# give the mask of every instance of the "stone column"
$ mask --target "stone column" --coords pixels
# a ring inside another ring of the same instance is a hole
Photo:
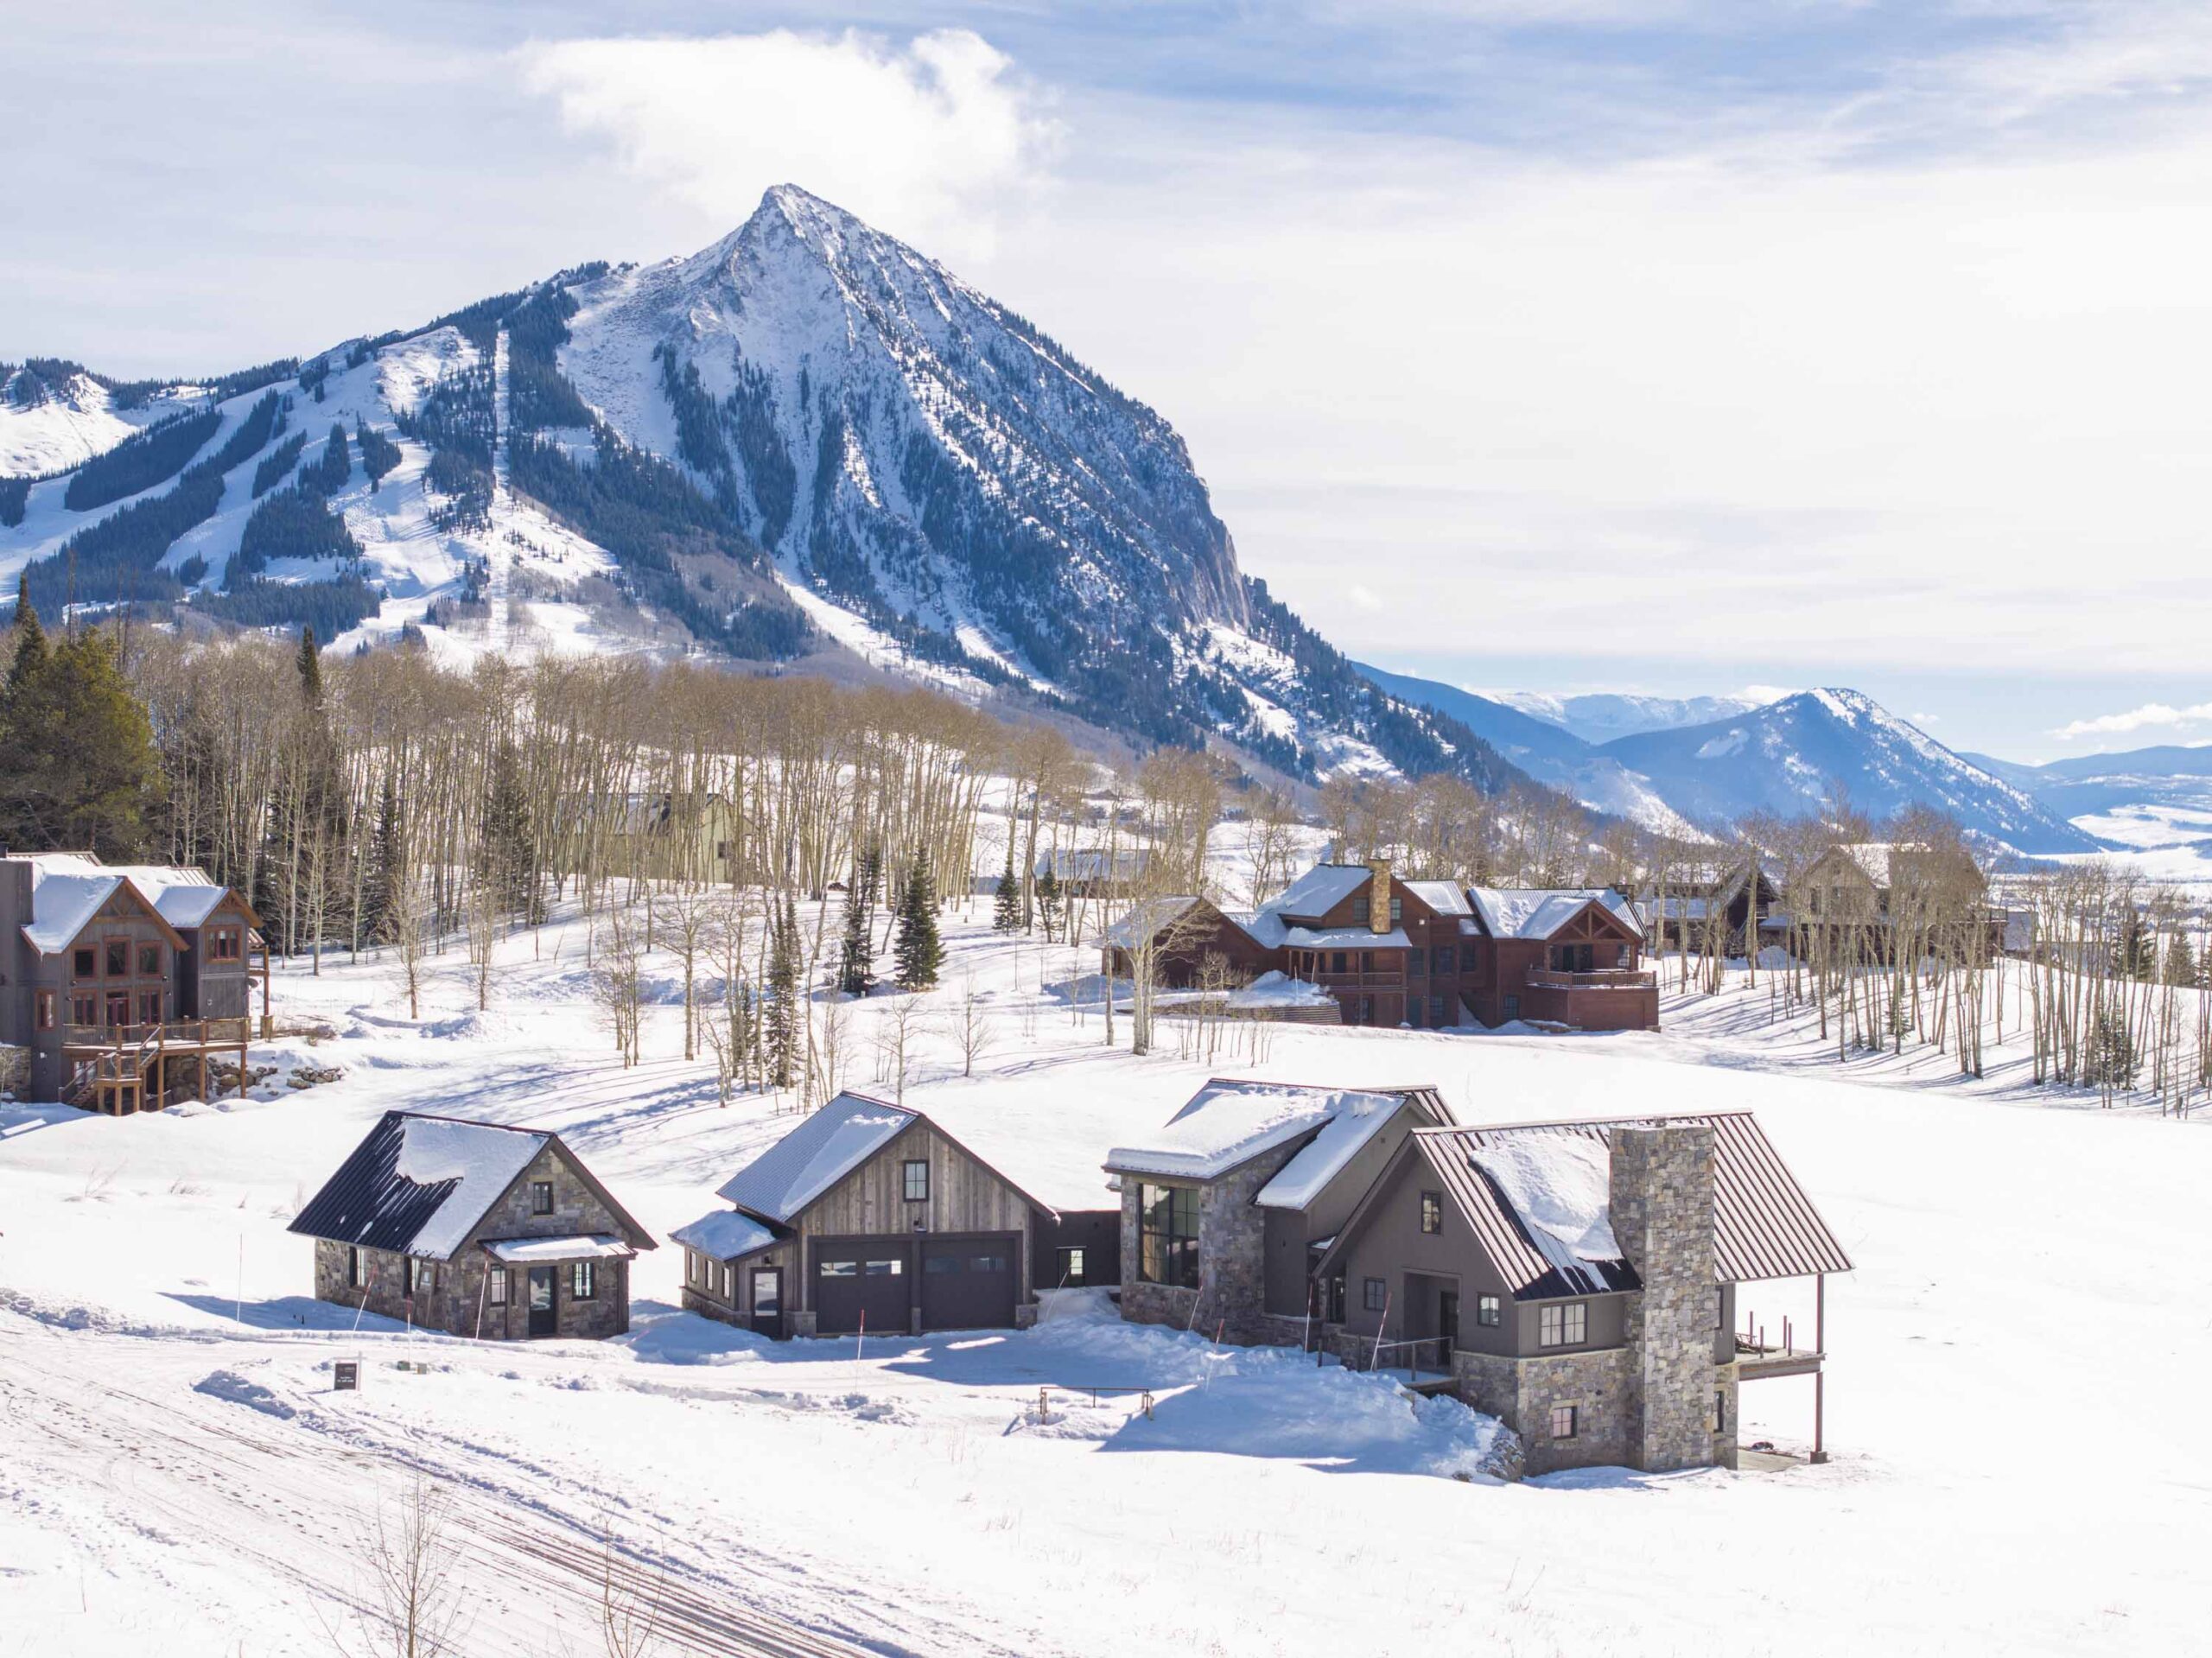
[[[1633,1465],[1652,1471],[1709,1465],[1714,1461],[1711,1411],[1719,1374],[1714,1361],[1713,1131],[1708,1124],[1665,1124],[1645,1127],[1618,1126],[1611,1132],[1609,1210],[1615,1237],[1644,1286],[1627,1304],[1625,1341],[1630,1356],[1629,1436]]]

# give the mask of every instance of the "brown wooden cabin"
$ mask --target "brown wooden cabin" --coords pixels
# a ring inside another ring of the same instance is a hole
[[[683,1301],[685,1308],[775,1337],[1028,1326],[1037,1317],[1039,1292],[1116,1282],[1112,1211],[1065,1213],[1035,1199],[920,1111],[848,1092],[826,1103],[723,1185],[716,1194],[732,1204],[677,1230],[671,1239],[687,1250]]]
[[[1165,898],[1136,906],[1109,930],[1103,967],[1126,978],[1139,938],[1156,939],[1155,975],[1162,988],[1183,989],[1202,981],[1209,956],[1234,983],[1274,969],[1318,985],[1336,997],[1344,1024],[1439,1028],[1458,1026],[1465,1013],[1489,1026],[1523,1019],[1586,1030],[1657,1028],[1656,979],[1641,966],[1643,931],[1626,901],[1608,889],[1469,889],[1452,882],[1398,879],[1387,859],[1365,864],[1320,864],[1307,871],[1280,897],[1254,913],[1224,912],[1200,897]]]
[[[155,1108],[192,1092],[205,1100],[211,1091],[210,1062],[218,1057],[234,1060],[244,1093],[257,981],[263,1033],[269,1026],[269,969],[257,919],[241,897],[188,866],[108,866],[89,852],[0,855],[0,1041],[28,1051],[31,1095],[118,1114]]]
[[[594,1340],[629,1330],[630,1260],[656,1245],[556,1133],[395,1110],[385,1115],[288,1229],[315,1240],[315,1299],[457,1336],[493,1340],[558,1337]]]
[[[1986,879],[1964,848],[1905,842],[1864,842],[1834,844],[1806,868],[1791,890],[1791,923],[1800,940],[1821,934],[1830,948],[1855,947],[1874,960],[1888,960],[1894,926],[1909,915],[1922,925],[1932,918],[1980,932],[1983,950],[1993,956],[2007,948],[2008,913],[1989,905]],[[1952,948],[1963,950],[1969,939],[1953,939]]]
[[[1636,907],[1651,948],[1660,952],[1670,948],[1697,953],[1706,950],[1708,928],[1719,928],[1719,950],[1728,957],[1747,955],[1749,939],[1756,936],[1760,944],[1788,943],[1789,920],[1778,912],[1782,891],[1766,867],[1741,861],[1719,873],[1671,886],[1662,899],[1654,891]]]

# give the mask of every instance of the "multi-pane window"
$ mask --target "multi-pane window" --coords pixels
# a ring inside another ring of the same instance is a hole
[[[596,1261],[586,1260],[572,1263],[571,1271],[572,1280],[571,1295],[575,1300],[589,1300],[596,1298]]]
[[[925,1159],[911,1159],[903,1162],[903,1197],[906,1202],[924,1202],[929,1198],[929,1163]]]
[[[1383,1312],[1387,1305],[1388,1294],[1386,1280],[1380,1278],[1370,1277],[1363,1280],[1363,1305],[1364,1311]]]
[[[1405,1023],[1414,1028],[1420,1028],[1421,1022],[1421,1006],[1419,997],[1409,996],[1407,1001]]]
[[[1389,909],[1390,920],[1395,925],[1402,920],[1402,899],[1394,896],[1389,899]]]
[[[1447,943],[1433,947],[1433,971],[1438,975],[1449,975],[1454,970],[1455,946]]]
[[[1421,1230],[1423,1234],[1440,1234],[1442,1229],[1443,1204],[1440,1191],[1422,1191],[1420,1201]]]
[[[51,1030],[56,1026],[56,1002],[55,993],[49,989],[40,989],[35,994],[35,1026],[40,1030]]]
[[[138,1017],[140,1024],[153,1025],[162,1022],[162,998],[161,991],[156,989],[141,992],[138,998]]]
[[[1579,1345],[1586,1340],[1586,1303],[1574,1302],[1544,1306],[1539,1310],[1539,1338],[1541,1346]]]
[[[237,961],[240,956],[241,931],[235,927],[217,927],[209,930],[207,935],[207,955],[210,961]]]
[[[1351,918],[1354,924],[1365,925],[1370,924],[1371,918],[1371,899],[1367,897],[1354,898],[1351,905]]]
[[[1477,1322],[1479,1326],[1497,1327],[1502,1320],[1501,1298],[1494,1294],[1481,1294],[1478,1296]]]
[[[554,1195],[553,1184],[550,1181],[533,1181],[531,1185],[531,1213],[537,1216],[549,1216],[554,1213]]]
[[[1140,1187],[1140,1278],[1145,1282],[1196,1289],[1199,1283],[1198,1246],[1200,1192],[1192,1188],[1146,1185]]]
[[[96,950],[91,947],[80,947],[73,950],[72,955],[72,972],[74,978],[83,980],[93,977],[96,972]]]
[[[488,1300],[493,1306],[505,1306],[508,1302],[509,1281],[507,1270],[504,1267],[495,1267],[490,1270],[488,1277]]]
[[[1326,1321],[1341,1324],[1344,1320],[1346,1304],[1346,1285],[1344,1278],[1338,1276],[1329,1280],[1327,1308],[1325,1316]]]
[[[141,976],[159,976],[162,972],[161,946],[157,943],[143,943],[138,949],[138,970]]]
[[[1425,951],[1417,949],[1409,951],[1406,958],[1409,976],[1424,976],[1426,956]]]
[[[1571,1439],[1576,1437],[1578,1426],[1578,1407],[1573,1405],[1555,1405],[1551,1408],[1549,1423],[1550,1432],[1549,1437],[1554,1440]]]
[[[71,996],[72,1022],[82,1026],[96,1025],[99,1021],[99,999],[94,995],[77,994]]]

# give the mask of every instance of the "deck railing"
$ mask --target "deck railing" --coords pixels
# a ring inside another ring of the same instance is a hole
[[[1656,989],[1656,976],[1654,971],[1626,969],[1601,969],[1579,972],[1567,972],[1542,968],[1529,969],[1525,981],[1529,987],[1568,990],[1585,989]]]
[[[244,1016],[111,1025],[66,1024],[61,1027],[64,1049],[82,1052],[168,1047],[240,1046],[249,1039],[248,1021]]]

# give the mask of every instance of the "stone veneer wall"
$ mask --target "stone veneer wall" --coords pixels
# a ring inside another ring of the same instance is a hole
[[[1609,1209],[1614,1236],[1643,1281],[1643,1292],[1627,1298],[1626,1351],[1631,1357],[1629,1464],[1650,1471],[1710,1465],[1715,1459],[1714,1394],[1727,1368],[1714,1362],[1713,1129],[1707,1124],[1669,1124],[1651,1127],[1617,1126],[1611,1140]]]
[[[1522,1440],[1526,1473],[1541,1474],[1570,1468],[1630,1464],[1632,1368],[1628,1349],[1611,1349],[1518,1358],[1454,1350],[1453,1362],[1459,1395],[1474,1408],[1503,1420]],[[1572,1439],[1554,1439],[1551,1433],[1551,1411],[1562,1404],[1576,1409],[1576,1432]]]
[[[1268,1153],[1211,1182],[1146,1181],[1140,1176],[1122,1175],[1121,1310],[1125,1320],[1195,1328],[1238,1345],[1296,1344],[1303,1323],[1265,1312],[1265,1213],[1252,1199],[1300,1149],[1296,1145]],[[1200,1288],[1197,1290],[1144,1283],[1139,1276],[1140,1240],[1139,1192],[1143,1184],[1194,1185],[1201,1191],[1199,1228]]]

